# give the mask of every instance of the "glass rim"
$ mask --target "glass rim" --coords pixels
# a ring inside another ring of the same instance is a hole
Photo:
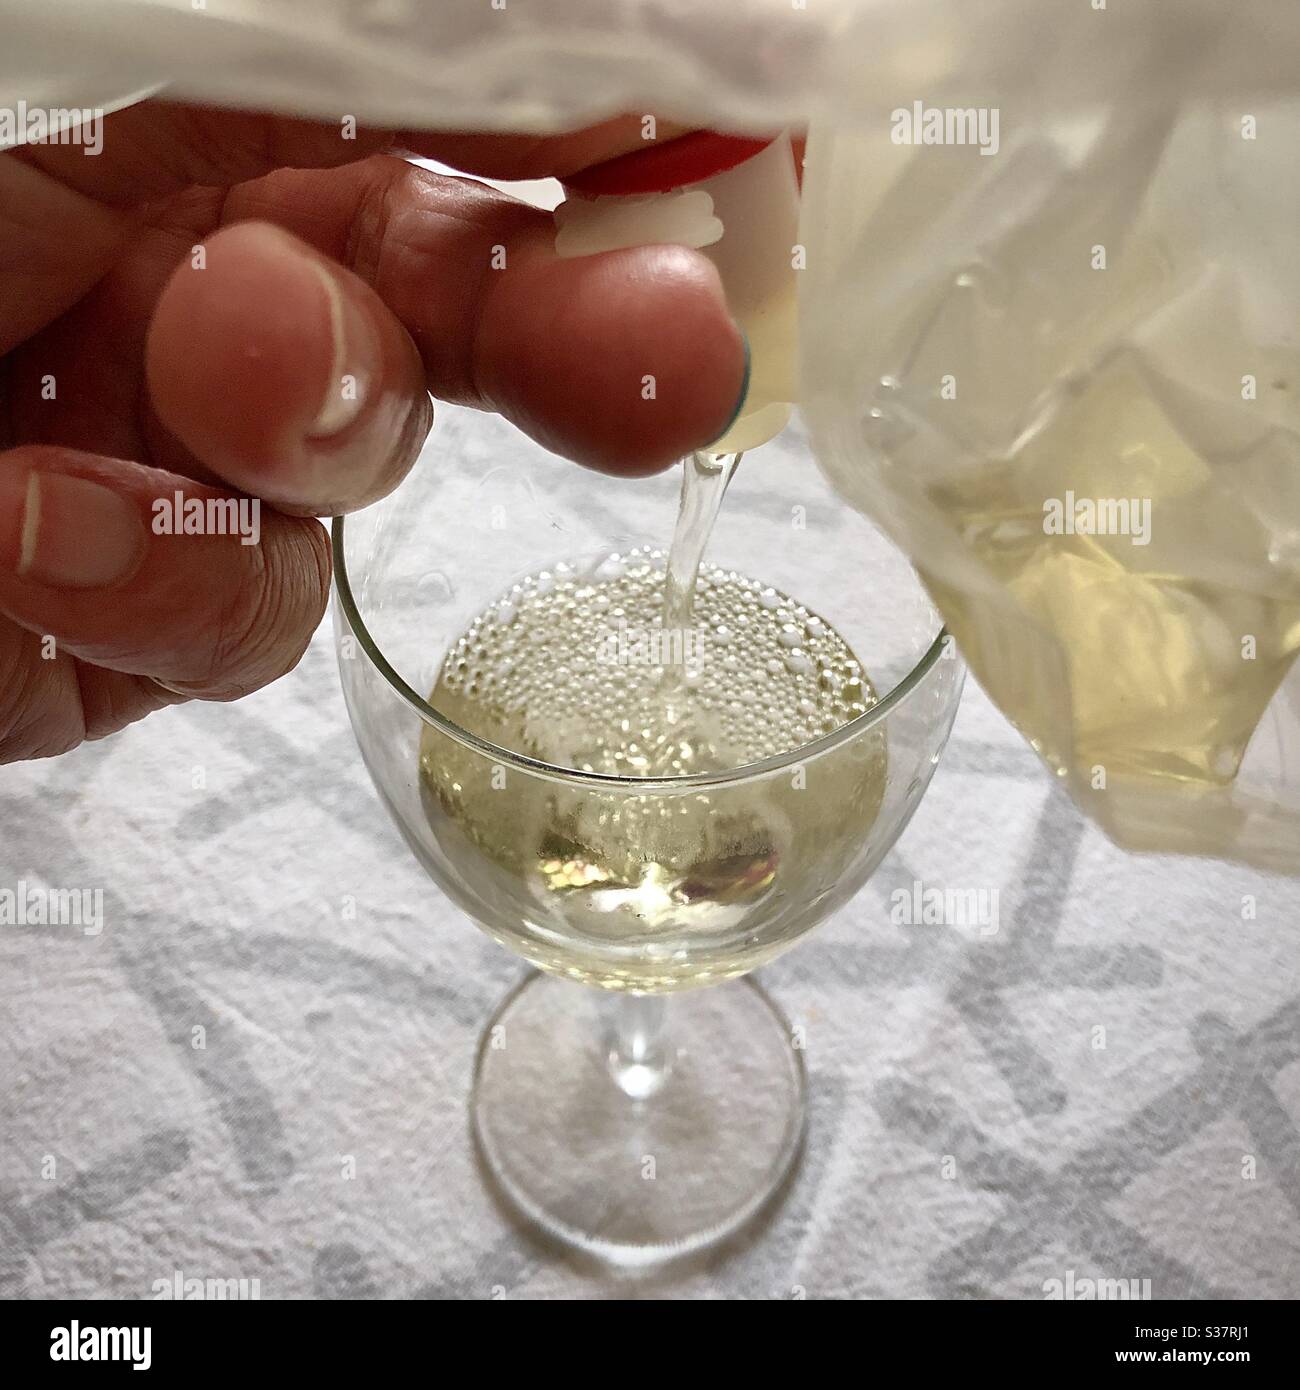
[[[435,709],[403,679],[388,660],[361,616],[350,582],[344,550],[344,515],[335,515],[331,522],[331,545],[333,560],[333,586],[349,626],[372,664],[398,697],[426,724],[438,729],[461,745],[501,763],[549,780],[605,788],[643,791],[713,787],[752,780],[816,759],[883,723],[917,689],[941,658],[951,635],[942,623],[932,643],[908,672],[868,709],[830,732],[785,753],[722,771],[643,777],[588,771],[556,765],[505,747],[464,729]]]

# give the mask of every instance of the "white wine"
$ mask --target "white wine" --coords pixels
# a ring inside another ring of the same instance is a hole
[[[1201,397],[1180,421],[1151,396],[1150,369],[1131,351],[1119,350],[1050,404],[1041,427],[1027,432],[1007,457],[933,481],[926,499],[980,566],[982,587],[963,592],[917,556],[920,571],[982,683],[1059,775],[1069,775],[1084,804],[1125,844],[1190,848],[1187,830],[1171,826],[1173,802],[1153,803],[1155,795],[1186,797],[1181,813],[1191,827],[1219,816],[1225,834],[1242,816],[1214,792],[1230,793],[1253,733],[1300,651],[1300,567],[1272,519],[1296,512],[1295,439],[1280,428],[1283,407],[1270,400],[1244,407]],[[1295,871],[1294,821],[1289,845],[1255,846],[1263,861]],[[1264,395],[1281,399],[1288,388],[1288,368],[1263,373]],[[1217,493],[1230,458],[1239,480],[1239,495],[1229,499]],[[903,456],[898,467],[920,472],[920,459]]]
[[[634,550],[626,556],[610,556],[584,575],[566,565],[525,579],[472,623],[447,655],[434,694],[436,708],[479,736],[554,764],[590,773],[650,778],[729,770],[793,750],[866,711],[876,698],[850,648],[826,622],[785,596],[733,571],[705,568],[697,578],[695,627],[681,635],[659,625],[664,586],[663,552]],[[679,696],[662,679],[675,666],[681,671]]]
[[[863,140],[858,182],[849,183],[855,144],[846,138],[834,167],[847,177],[808,218],[831,233],[820,254],[843,273],[804,279],[804,369],[819,395],[810,412],[821,463],[843,498],[881,523],[909,554],[981,684],[1097,821],[1125,848],[1227,855],[1287,873],[1300,867],[1300,730],[1292,694],[1300,680],[1300,340],[1296,333],[1300,263],[1286,234],[1300,210],[1295,160],[1283,141],[1244,157],[1241,134],[1212,103],[1151,104],[1102,119],[1031,120],[996,160],[964,160]]]
[[[577,783],[507,767],[428,726],[421,743],[421,783],[428,820],[445,858],[467,885],[463,901],[494,904],[476,913],[490,934],[542,967],[614,989],[667,990],[734,976],[775,955],[859,887],[885,785],[886,761],[883,727],[865,729],[826,752],[746,779],[699,787]],[[854,653],[829,623],[790,597],[736,572],[705,566],[697,576],[690,627],[672,628],[663,623],[667,567],[662,551],[639,549],[582,566],[563,565],[523,579],[473,621],[447,653],[429,702],[466,731],[556,767],[634,779],[729,771],[798,749],[867,711],[877,698]]]

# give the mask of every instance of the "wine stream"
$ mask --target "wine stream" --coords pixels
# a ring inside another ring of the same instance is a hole
[[[683,647],[692,619],[699,570],[728,487],[744,453],[714,454],[697,450],[682,461],[683,475],[679,508],[665,573],[662,630],[667,637],[676,634]],[[660,686],[670,720],[681,715],[674,707],[685,692],[686,668],[685,662],[665,664]]]

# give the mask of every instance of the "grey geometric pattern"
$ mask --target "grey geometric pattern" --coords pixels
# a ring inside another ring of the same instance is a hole
[[[325,629],[294,676],[238,705],[181,707],[62,760],[5,769],[0,787],[0,883],[103,888],[103,935],[40,926],[0,928],[0,1295],[146,1296],[160,1277],[258,1277],[264,1297],[1044,1297],[1044,1281],[1066,1275],[1150,1279],[1154,1298],[1300,1295],[1300,885],[1233,866],[1122,856],[1086,825],[976,688],[969,686],[951,745],[915,821],[859,898],[764,973],[767,986],[807,1034],[811,1119],[803,1163],[782,1204],[755,1230],[696,1262],[629,1283],[541,1242],[495,1204],[477,1170],[465,1112],[476,1033],[521,966],[470,927],[422,875],[371,791],[348,729]],[[995,933],[891,922],[891,896],[914,883],[999,890],[1001,923]]]

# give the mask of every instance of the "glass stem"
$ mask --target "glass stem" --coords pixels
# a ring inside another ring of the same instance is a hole
[[[647,1099],[661,1089],[671,1072],[674,1053],[668,1040],[666,999],[660,995],[618,994],[610,1000],[606,1040],[608,1069],[613,1080],[626,1095],[635,1100]]]

